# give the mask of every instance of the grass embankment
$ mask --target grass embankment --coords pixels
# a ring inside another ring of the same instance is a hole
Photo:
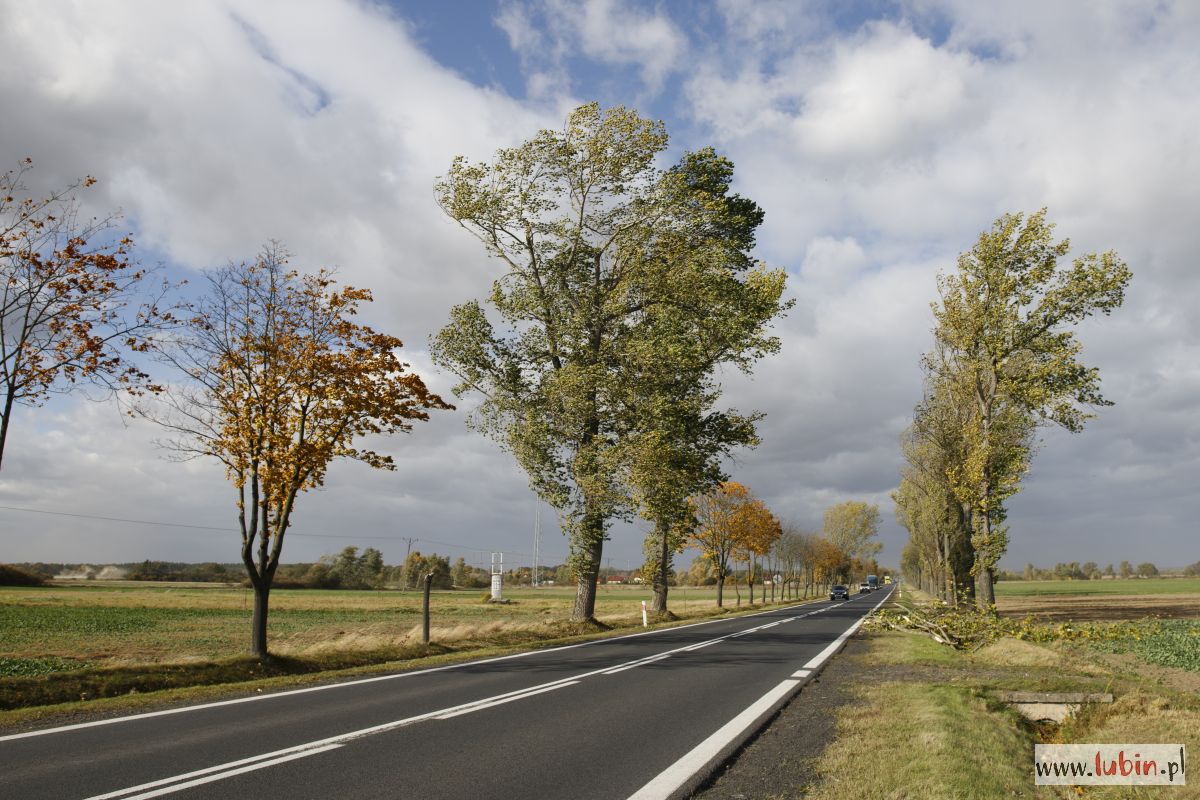
[[[1148,667],[1136,656],[1140,651],[1194,655],[1200,623],[1192,621],[1182,634],[1174,625],[1155,630],[1158,621],[1145,623],[1146,636],[1125,630],[1128,636],[1051,636],[1053,625],[1039,643],[1003,636],[970,652],[938,644],[924,634],[901,630],[870,632],[868,661],[880,680],[866,680],[853,688],[857,702],[840,711],[837,737],[816,764],[822,780],[806,797],[818,800],[861,796],[931,800],[967,800],[1003,797],[1060,798],[1083,796],[1101,798],[1200,798],[1200,780],[1187,787],[1034,787],[1032,768],[1034,743],[1184,743],[1191,752],[1200,752],[1200,698],[1195,691],[1197,672],[1169,667]],[[1088,706],[1061,725],[1029,723],[997,700],[1002,690],[1112,692],[1116,702]]]
[[[239,683],[239,690],[278,686],[354,673],[425,666],[621,633],[641,624],[640,601],[650,597],[649,589],[638,587],[603,587],[597,601],[597,627],[568,621],[573,592],[567,587],[505,591],[512,603],[499,605],[482,602],[483,591],[434,592],[431,598],[431,645],[420,642],[420,593],[290,590],[272,592],[269,637],[274,658],[267,666],[246,655],[252,599],[248,591],[233,587],[90,583],[85,585],[0,589],[0,710],[74,702],[74,711],[82,708],[79,701],[122,696],[127,707],[146,705],[144,692]],[[715,589],[673,588],[670,606],[675,619],[658,622],[666,626],[764,606],[715,609]],[[30,718],[30,712],[0,712],[0,724]],[[191,688],[172,694],[173,699],[198,699],[207,693]]]

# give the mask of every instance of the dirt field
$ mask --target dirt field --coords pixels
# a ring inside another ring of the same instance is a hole
[[[1006,616],[1022,617],[1030,614],[1053,621],[1107,621],[1130,620],[1152,617],[1175,619],[1200,618],[1200,594],[1190,593],[1173,594],[1105,595],[1078,595],[1002,596],[997,598],[997,611]]]

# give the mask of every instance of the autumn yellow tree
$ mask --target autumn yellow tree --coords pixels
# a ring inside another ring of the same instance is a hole
[[[848,558],[868,558],[877,554],[882,548],[882,544],[876,540],[880,521],[880,515],[878,506],[859,501],[848,501],[829,507],[825,512],[822,532],[825,537],[843,551]]]
[[[736,551],[747,565],[747,581],[749,593],[749,602],[753,605],[755,579],[758,572],[758,560],[767,554],[782,535],[781,523],[761,500],[755,498],[741,505],[733,520],[736,533]]]
[[[255,593],[251,649],[261,658],[267,658],[267,618],[269,594],[298,494],[322,484],[331,461],[339,456],[359,460],[375,468],[394,469],[393,457],[357,446],[364,436],[406,432],[431,409],[451,409],[396,357],[402,341],[353,321],[360,305],[372,300],[369,290],[337,286],[327,270],[306,276],[287,268],[287,253],[272,243],[253,263],[226,266],[210,276],[208,294],[198,303],[194,318],[180,335],[156,341],[156,351],[186,379],[161,394],[160,402],[140,406],[141,413],[174,432],[167,445],[179,458],[214,457],[222,462],[236,491],[242,559]]]
[[[123,390],[135,393],[154,388],[145,373],[129,360],[129,351],[144,349],[144,335],[173,322],[170,309],[163,307],[164,285],[142,305],[136,297],[147,273],[131,260],[131,239],[112,235],[116,217],[80,219],[78,192],[96,183],[90,176],[43,197],[30,195],[22,182],[33,166],[27,158],[18,168],[0,175],[0,386],[4,392],[0,417],[0,456],[2,460],[15,405],[39,406],[53,393],[87,385],[107,391]]]
[[[723,589],[732,560],[749,553],[765,553],[781,532],[778,522],[761,501],[745,486],[737,482],[727,481],[719,484],[708,492],[692,498],[689,502],[696,524],[692,531],[689,543],[698,548],[712,564],[717,574],[717,606],[723,606]]]
[[[838,579],[844,579],[848,571],[849,557],[839,545],[824,537],[819,537],[814,544],[814,571],[817,584],[827,588]]]
[[[1068,266],[1058,263],[1072,250],[1069,240],[1054,241],[1054,229],[1044,208],[1030,215],[1004,214],[958,260],[957,269],[939,277],[940,302],[933,304],[937,347],[925,360],[925,367],[946,388],[957,391],[959,405],[968,411],[961,431],[964,457],[948,471],[948,480],[957,499],[970,510],[978,604],[985,609],[994,606],[993,573],[1008,544],[1004,501],[1019,490],[1022,477],[1029,467],[1035,430],[1050,423],[1077,434],[1098,408],[1113,404],[1101,394],[1099,369],[1081,363],[1082,347],[1075,330],[1088,317],[1108,314],[1120,307],[1133,273],[1115,251],[1081,254]]]

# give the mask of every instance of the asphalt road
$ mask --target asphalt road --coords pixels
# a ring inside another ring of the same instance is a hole
[[[763,613],[500,658],[0,737],[0,798],[124,800],[169,796],[183,800],[203,798],[519,798],[662,798],[678,796],[731,751],[832,656],[868,612],[888,598],[891,586],[843,601],[774,608]]]

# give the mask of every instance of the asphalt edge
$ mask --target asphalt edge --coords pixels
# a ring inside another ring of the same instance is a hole
[[[667,800],[688,800],[697,792],[707,787],[714,776],[772,723],[783,708],[799,695],[808,684],[819,677],[832,659],[844,649],[849,641],[861,635],[861,625],[892,596],[887,597],[862,618],[853,634],[844,638],[835,650],[803,678],[799,679],[795,687],[777,700],[703,766],[693,774],[673,792],[667,796]]]

